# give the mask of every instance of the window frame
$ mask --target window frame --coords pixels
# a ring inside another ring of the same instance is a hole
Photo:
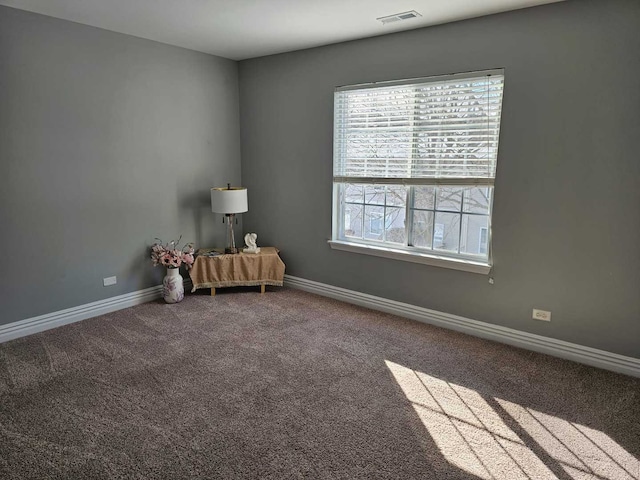
[[[421,178],[389,178],[346,176],[334,175],[333,185],[332,220],[332,236],[328,243],[334,249],[377,256],[483,274],[489,273],[492,267],[491,244],[491,225],[495,192],[494,182],[495,170],[489,184],[486,179],[433,177],[429,179]],[[434,244],[435,234],[436,215],[444,210],[439,209],[434,196],[433,208],[419,208],[414,203],[414,187],[423,185],[438,188],[442,186],[460,187],[467,191],[466,187],[487,187],[490,193],[486,213],[465,212],[464,193],[461,197],[459,211],[444,211],[458,215],[459,220],[458,243],[457,252],[436,249]],[[388,185],[397,185],[406,187],[405,205],[405,240],[404,245],[387,241],[386,213],[387,209],[386,193]],[[502,110],[504,86],[504,69],[495,69],[483,71],[433,77],[339,87],[335,91],[357,90],[380,86],[400,86],[434,82],[462,80],[476,78],[480,76],[500,75],[502,78],[500,114]],[[382,240],[366,239],[366,208],[367,204],[365,191],[367,185],[385,186],[382,226]],[[463,223],[465,215],[480,215],[486,218],[487,227],[481,226],[478,233],[479,240],[482,235],[481,231],[486,228],[486,256],[461,253]],[[414,215],[416,211],[432,212],[431,233],[431,247],[424,247],[412,245],[414,241]],[[358,204],[362,206],[361,238],[350,238],[345,233],[345,208],[347,204]],[[360,202],[347,202],[345,198],[345,189],[348,184],[361,184],[364,191]],[[498,122],[496,148],[499,148],[500,116],[496,117]],[[409,121],[412,125],[416,121],[416,117],[409,117]],[[334,111],[334,122],[338,122],[338,115]],[[334,173],[337,160],[334,155]]]

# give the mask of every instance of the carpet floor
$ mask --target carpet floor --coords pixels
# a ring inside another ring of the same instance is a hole
[[[264,295],[245,289],[220,289],[214,298],[205,293],[189,295],[180,304],[148,303],[0,345],[0,479],[234,479],[238,478],[383,479],[640,479],[640,380],[453,332],[288,288],[273,288]]]

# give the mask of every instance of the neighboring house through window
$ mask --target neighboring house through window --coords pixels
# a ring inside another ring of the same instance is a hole
[[[502,69],[429,78],[342,87],[336,89],[334,119],[334,197],[332,247],[347,250],[486,273],[490,267],[491,215],[497,158],[504,75]]]

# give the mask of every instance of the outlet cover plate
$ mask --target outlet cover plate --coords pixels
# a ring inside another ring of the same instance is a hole
[[[532,318],[536,320],[551,322],[551,312],[537,309],[533,309]]]

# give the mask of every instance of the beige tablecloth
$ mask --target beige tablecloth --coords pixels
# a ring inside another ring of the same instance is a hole
[[[261,247],[260,253],[256,254],[241,253],[237,254],[225,254],[213,257],[208,257],[200,255],[213,249],[200,249],[190,273],[193,285],[192,293],[200,288],[213,288],[237,286],[252,286],[265,285],[282,286],[285,266],[278,254],[279,250],[273,247]]]

